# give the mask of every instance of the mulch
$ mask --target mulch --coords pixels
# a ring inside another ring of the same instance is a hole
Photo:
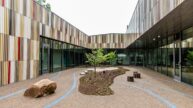
[[[114,78],[120,75],[122,75],[126,73],[126,71],[130,71],[121,67],[117,68],[119,69],[109,71],[97,72],[91,72],[80,78],[79,88],[78,88],[80,93],[87,95],[97,95],[101,96],[112,95],[114,94],[113,90],[111,90],[110,86],[113,84]]]

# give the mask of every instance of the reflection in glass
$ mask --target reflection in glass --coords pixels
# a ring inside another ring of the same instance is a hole
[[[189,61],[185,60],[187,59],[188,51],[193,51],[193,27],[190,28],[183,31],[182,46],[182,81],[193,85],[193,64],[187,62]]]
[[[40,65],[41,63],[40,70],[40,74],[44,74],[49,72],[50,70],[49,71],[50,67],[49,65],[50,63],[50,55],[49,57],[50,51],[50,41],[48,39],[42,38],[40,42],[41,48],[40,47],[41,52],[40,50],[41,54],[40,52]]]
[[[162,53],[162,59],[161,57],[162,61],[162,64],[163,62],[162,67],[162,73],[166,75],[167,75],[168,68],[167,67],[167,58],[168,54],[167,56],[168,51],[167,42],[167,38],[164,38],[163,40]]]
[[[53,44],[53,70],[56,71],[60,71],[62,67],[60,66],[62,66],[61,63],[62,58],[61,51],[61,43],[56,41],[54,41]]]
[[[173,77],[174,67],[173,62],[174,58],[173,60],[174,56],[174,51],[173,53],[174,48],[174,45],[173,40],[174,42],[173,36],[169,36],[168,39],[168,44],[169,42],[168,47],[168,60],[167,58],[168,62],[167,60],[168,66],[168,76]]]
[[[62,61],[62,65],[63,69],[66,69],[67,67],[67,52],[68,54],[67,48],[67,44],[65,43],[64,42],[63,46],[62,50],[63,48],[62,54],[63,52]]]

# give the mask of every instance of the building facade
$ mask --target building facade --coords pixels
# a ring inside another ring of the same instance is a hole
[[[76,66],[81,65],[85,62],[84,53],[91,49],[98,48],[88,44],[88,40],[89,36],[63,19],[58,16],[54,13],[47,10],[33,0],[0,0],[0,86],[5,85],[19,81],[35,78],[40,75],[49,72],[54,72],[66,69],[67,68]],[[120,42],[114,47],[123,46]],[[121,36],[118,37],[121,38]]]
[[[132,38],[132,34],[125,34],[115,33],[112,33],[108,34],[104,34],[96,35],[88,36],[88,41],[87,43],[89,48],[93,49],[97,48],[112,49],[123,49],[127,48],[127,47],[131,42]]]
[[[66,21],[59,17],[55,14],[47,10],[38,4],[33,0],[0,0],[0,85],[4,85],[12,83],[23,80],[34,78],[46,72],[51,72],[67,68],[68,67],[77,65],[82,64],[82,60],[75,61],[76,58],[82,58],[86,45],[85,41],[87,41],[87,35]],[[69,58],[71,60],[66,60]],[[65,53],[63,49],[65,49]]]
[[[84,64],[85,58],[84,54],[92,49],[100,48],[104,48],[106,52],[111,51],[117,51],[118,54],[123,54],[128,55],[123,59],[121,64],[126,65],[138,65],[147,67],[174,78],[174,79],[188,83],[193,85],[193,73],[191,69],[193,68],[186,60],[188,52],[189,51],[193,50],[193,0],[139,0],[130,22],[127,27],[127,31],[125,34],[115,33],[105,34],[90,36],[80,30],[54,13],[47,10],[33,0],[0,0],[0,86],[10,84],[19,81],[35,78],[45,73],[56,72],[72,67],[82,65]]]
[[[188,53],[189,51],[193,51],[193,19],[192,21],[193,15],[193,0],[139,0],[135,10],[132,18],[128,26],[127,33],[135,33],[135,41],[129,45],[127,50],[134,53],[130,53],[131,57],[134,57],[134,64],[141,63],[139,64],[150,68],[166,75],[172,77],[176,80],[185,82],[193,85],[193,77],[192,64],[189,63],[187,59]]]

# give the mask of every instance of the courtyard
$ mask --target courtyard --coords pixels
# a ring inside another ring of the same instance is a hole
[[[126,72],[126,74],[116,77],[113,84],[109,87],[114,91],[114,95],[104,96],[97,96],[87,95],[81,94],[78,90],[79,78],[81,77],[80,73],[88,69],[89,68],[75,68],[51,74],[46,74],[35,79],[24,81],[19,82],[5,86],[0,87],[0,98],[1,108],[52,108],[50,107],[57,108],[192,108],[193,104],[193,90],[192,86],[176,81],[166,76],[149,69],[141,67],[135,67],[129,66],[131,67],[123,67],[130,70]],[[57,88],[55,93],[51,95],[39,98],[32,98],[24,97],[23,94],[26,88],[27,88],[32,84],[40,80],[46,78],[51,79],[57,83]],[[135,82],[127,82],[127,76],[132,75],[135,70],[141,73],[142,77],[141,79],[135,79]]]

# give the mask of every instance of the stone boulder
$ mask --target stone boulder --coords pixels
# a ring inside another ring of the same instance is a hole
[[[48,79],[44,79],[34,84],[29,88],[25,91],[24,96],[37,98],[40,97],[44,96],[45,95],[53,94],[55,91],[57,87],[57,86],[56,82],[52,81]]]

